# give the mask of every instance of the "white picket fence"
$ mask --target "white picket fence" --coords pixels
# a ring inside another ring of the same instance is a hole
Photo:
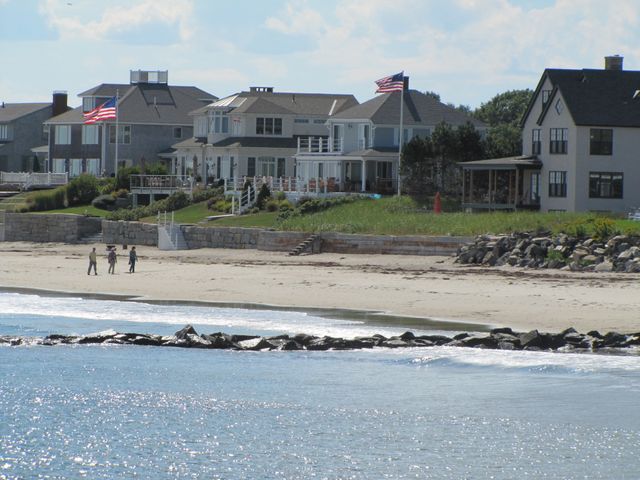
[[[65,185],[68,183],[68,173],[54,173],[24,172],[0,172],[0,184],[12,184],[19,185],[22,189],[27,190],[36,187],[45,187]]]

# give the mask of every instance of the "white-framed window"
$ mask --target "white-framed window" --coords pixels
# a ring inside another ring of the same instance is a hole
[[[412,129],[410,128],[404,128],[403,131],[403,145],[409,142],[413,136],[412,133]],[[394,128],[394,145],[397,146],[399,145],[399,128],[395,127],[397,128]]]
[[[301,124],[307,124],[309,123],[309,119],[305,118],[295,118],[294,121],[294,123]]]
[[[326,122],[326,120],[324,119],[314,119],[313,122],[315,124],[325,124]]]
[[[256,117],[256,135],[282,135],[282,118],[266,117]]]
[[[182,127],[173,127],[173,137],[176,139],[181,139],[183,135],[183,131]]]
[[[4,140],[8,140],[9,138],[9,125],[7,124],[0,124],[0,139]]]
[[[66,160],[62,158],[53,158],[52,167],[53,174],[54,173],[65,173],[66,171]]]
[[[119,130],[118,139],[118,144],[131,144],[131,125],[118,125],[118,132]],[[109,144],[116,144],[116,138],[115,134],[116,130],[116,125],[110,125],[109,132]]]
[[[55,125],[55,144],[60,145],[67,145],[71,144],[71,125]]]
[[[82,125],[82,145],[95,145],[99,143],[99,125]]]
[[[276,176],[276,159],[273,157],[264,157],[259,157],[258,161],[259,165],[259,176]]]
[[[358,145],[359,149],[365,149],[371,146],[371,129],[369,124],[358,124]]]
[[[218,111],[214,111],[210,113],[211,119],[209,127],[209,132],[222,134],[229,133],[229,118],[225,112]]]
[[[95,108],[95,98],[93,97],[83,97],[82,104],[83,108],[83,112],[88,112]]]
[[[100,174],[100,169],[99,171],[100,163],[100,159],[98,158],[89,158],[87,159],[86,160],[86,172],[95,176],[99,176]]]
[[[82,167],[82,163],[83,163],[82,159],[74,158],[75,159],[70,159],[70,176],[73,177],[79,176],[83,172]]]

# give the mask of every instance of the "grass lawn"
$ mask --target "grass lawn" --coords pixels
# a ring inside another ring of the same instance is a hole
[[[105,210],[98,209],[90,205],[85,205],[83,206],[79,206],[71,207],[60,209],[37,212],[31,212],[37,214],[68,214],[87,215],[92,216],[105,217],[109,212]]]
[[[206,217],[217,214],[207,208],[206,202],[200,202],[175,211],[174,214],[174,220],[176,223],[189,224],[194,224],[206,221]],[[153,223],[157,222],[157,216],[143,217],[140,222]],[[167,213],[168,218],[170,217],[171,213]]]

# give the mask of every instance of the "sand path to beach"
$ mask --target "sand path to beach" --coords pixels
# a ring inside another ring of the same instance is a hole
[[[535,271],[507,267],[497,268],[472,267],[455,264],[451,257],[325,254],[291,257],[285,253],[251,250],[207,249],[173,252],[161,251],[153,247],[137,246],[139,260],[135,274],[128,274],[127,255],[120,247],[116,275],[107,275],[107,264],[104,245],[98,245],[98,276],[87,276],[88,256],[91,246],[16,242],[0,243],[0,287],[17,287],[83,294],[116,294],[160,300],[250,303],[299,307],[341,308],[379,311],[402,316],[425,317],[497,326],[508,326],[520,330],[558,331],[572,326],[582,333],[594,329],[601,331],[640,332],[640,274],[579,273],[541,270]]]

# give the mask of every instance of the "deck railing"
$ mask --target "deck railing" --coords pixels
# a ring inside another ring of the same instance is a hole
[[[297,153],[302,154],[306,153],[319,154],[338,154],[342,153],[343,147],[341,138],[311,137],[298,137]]]
[[[190,179],[176,175],[130,175],[130,190],[140,192],[148,191],[149,192],[163,190],[163,191],[176,190],[191,190],[192,186],[192,182]]]
[[[20,186],[25,189],[36,187],[58,186],[67,184],[69,177],[68,173],[58,173],[24,172],[0,172],[0,183],[5,184],[15,184]]]

